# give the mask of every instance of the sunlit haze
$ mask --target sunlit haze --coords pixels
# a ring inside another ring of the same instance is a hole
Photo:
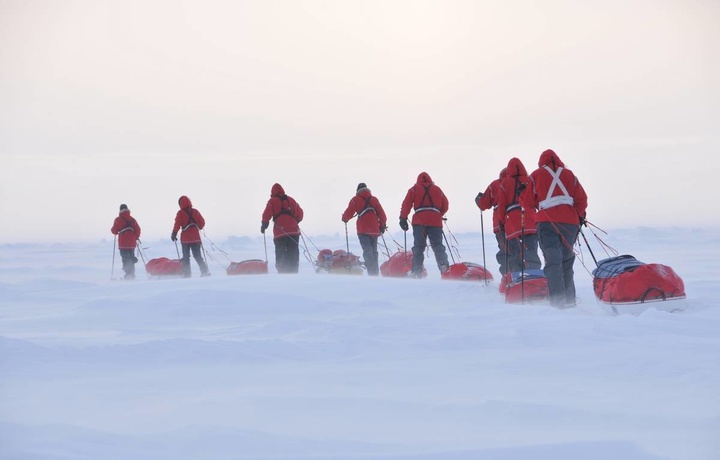
[[[186,1],[0,0],[0,242],[112,239],[109,229],[121,203],[126,203],[142,227],[144,238],[169,238],[179,195],[187,195],[205,216],[207,236],[259,235],[260,215],[276,181],[306,209],[302,228],[309,236],[345,232],[340,217],[359,182],[365,182],[385,207],[393,231],[404,194],[422,170],[428,172],[449,198],[448,224],[453,231],[479,231],[480,213],[473,200],[515,155],[532,171],[543,149],[553,148],[584,185],[589,196],[588,219],[600,227],[720,225],[714,202],[720,142],[720,2],[712,0],[630,1],[330,1]]]

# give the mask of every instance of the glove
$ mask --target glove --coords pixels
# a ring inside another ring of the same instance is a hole
[[[260,230],[262,234],[264,234],[266,229],[268,228],[269,224],[269,222],[261,222],[261,226]]]
[[[384,225],[380,227],[380,230],[381,234],[384,234],[387,229],[387,227],[388,226]]]
[[[479,192],[475,198],[475,200],[476,202],[480,200],[480,199],[484,197],[484,193],[483,192]]]
[[[587,225],[586,216],[584,215],[579,217],[579,225],[587,227]]]
[[[171,235],[171,240],[174,242],[178,241],[177,240],[177,232],[172,232]]]
[[[400,218],[399,224],[402,230],[404,231],[408,231],[409,229],[407,218]]]

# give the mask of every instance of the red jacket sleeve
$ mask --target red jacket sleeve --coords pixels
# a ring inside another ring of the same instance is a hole
[[[193,208],[193,218],[196,224],[201,231],[205,226],[205,222],[204,218],[201,213],[197,210]]]
[[[381,227],[382,228],[387,226],[387,217],[385,212],[382,206],[377,198],[374,198],[375,203],[375,207],[378,217],[379,222]]]
[[[402,203],[400,213],[400,219],[407,219],[414,202],[415,188],[413,185],[408,191],[405,198]]]
[[[343,213],[341,217],[341,218],[343,222],[347,222],[352,218],[353,218],[356,212],[355,197],[353,197],[349,202],[347,207],[345,211]]]

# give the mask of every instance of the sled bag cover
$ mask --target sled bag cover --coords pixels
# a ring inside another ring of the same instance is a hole
[[[389,277],[406,277],[412,270],[412,252],[398,252],[394,254],[386,261],[381,264],[380,269],[382,276]]]
[[[239,262],[231,262],[229,266],[226,269],[227,275],[256,274],[268,274],[268,265],[267,261],[256,259],[252,259]]]
[[[440,275],[442,279],[454,280],[489,281],[493,279],[492,274],[480,265],[469,262],[451,264],[448,269]]]
[[[650,300],[663,300],[685,296],[684,283],[672,268],[661,264],[646,264],[639,261],[630,255],[623,255],[599,261],[597,268],[593,272],[593,286],[596,297],[601,301],[611,303],[634,302],[642,302]]]
[[[505,294],[506,303],[536,302],[548,299],[549,295],[547,280],[542,269],[531,269],[523,272],[518,272],[506,273],[500,285],[500,292]]]
[[[148,274],[152,276],[166,276],[183,275],[181,259],[171,259],[163,257],[149,260],[145,267]]]

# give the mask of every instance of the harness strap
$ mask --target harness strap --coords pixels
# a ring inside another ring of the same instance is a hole
[[[284,214],[288,215],[294,219],[297,220],[297,219],[292,211],[290,207],[289,200],[287,199],[287,195],[286,195],[282,197],[278,197],[281,201],[281,207],[280,211],[273,216],[273,222],[275,222],[279,216],[280,216]],[[289,207],[285,208],[284,209],[283,204],[287,202]]]
[[[126,223],[125,227],[124,227],[117,233],[119,234],[123,233],[127,231],[135,231],[132,225],[136,222],[134,218],[131,218],[131,220],[126,219],[124,216],[120,216]]]
[[[365,200],[365,204],[363,209],[362,210],[362,211],[357,214],[358,218],[359,218],[366,213],[371,211],[377,214],[377,210],[370,204],[372,197],[372,195]]]
[[[425,192],[422,199],[420,201],[421,206],[425,202],[425,198],[428,198],[430,202],[430,206],[422,206],[414,209],[416,213],[426,211],[432,211],[440,213],[440,210],[435,206],[429,191],[432,185],[426,186],[419,184],[424,188]]]
[[[195,222],[193,218],[192,212],[192,208],[185,208],[185,210],[189,217],[189,220],[188,225],[182,228],[183,232],[194,226],[195,227],[199,229],[198,225]]]
[[[554,171],[546,165],[543,168],[552,176],[553,180],[549,188],[546,199],[539,202],[538,206],[540,210],[544,210],[561,205],[574,205],[574,201],[566,188],[560,179],[560,175],[564,168],[560,167],[555,171]],[[553,194],[558,186],[562,193],[561,195],[553,196]]]

